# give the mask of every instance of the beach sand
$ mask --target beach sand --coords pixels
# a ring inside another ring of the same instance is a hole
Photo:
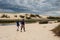
[[[60,38],[56,36],[53,35],[55,34],[51,31],[50,30],[56,27],[59,23],[47,24],[42,24],[34,23],[30,23],[32,24],[28,24],[24,25],[26,26],[26,32],[22,32],[18,31],[17,33],[16,28],[17,28],[16,25],[9,25],[1,26],[0,24],[0,40],[60,40]]]

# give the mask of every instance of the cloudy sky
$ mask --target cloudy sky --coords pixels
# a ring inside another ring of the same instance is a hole
[[[60,0],[0,0],[0,12],[18,12],[31,13],[41,14],[46,15],[56,16],[60,16]]]

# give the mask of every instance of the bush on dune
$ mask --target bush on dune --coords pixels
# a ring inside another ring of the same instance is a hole
[[[24,18],[26,16],[20,15],[21,18]]]
[[[51,30],[52,31],[54,32],[56,36],[60,36],[60,25],[57,26],[57,27]]]
[[[10,16],[4,14],[0,17],[3,18],[10,18]]]
[[[31,17],[26,17],[26,19],[31,19]]]
[[[48,20],[43,20],[39,21],[39,24],[47,24],[48,22]]]
[[[31,14],[30,17],[37,17],[35,15]]]

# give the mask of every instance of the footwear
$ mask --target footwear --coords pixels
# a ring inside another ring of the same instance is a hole
[[[22,32],[21,30],[20,32]]]
[[[19,31],[19,29],[16,30]]]
[[[24,32],[26,32],[25,29]]]

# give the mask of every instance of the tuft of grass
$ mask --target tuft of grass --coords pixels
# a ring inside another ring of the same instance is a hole
[[[52,32],[55,33],[56,36],[60,36],[60,24],[55,28],[50,31],[54,31]]]

